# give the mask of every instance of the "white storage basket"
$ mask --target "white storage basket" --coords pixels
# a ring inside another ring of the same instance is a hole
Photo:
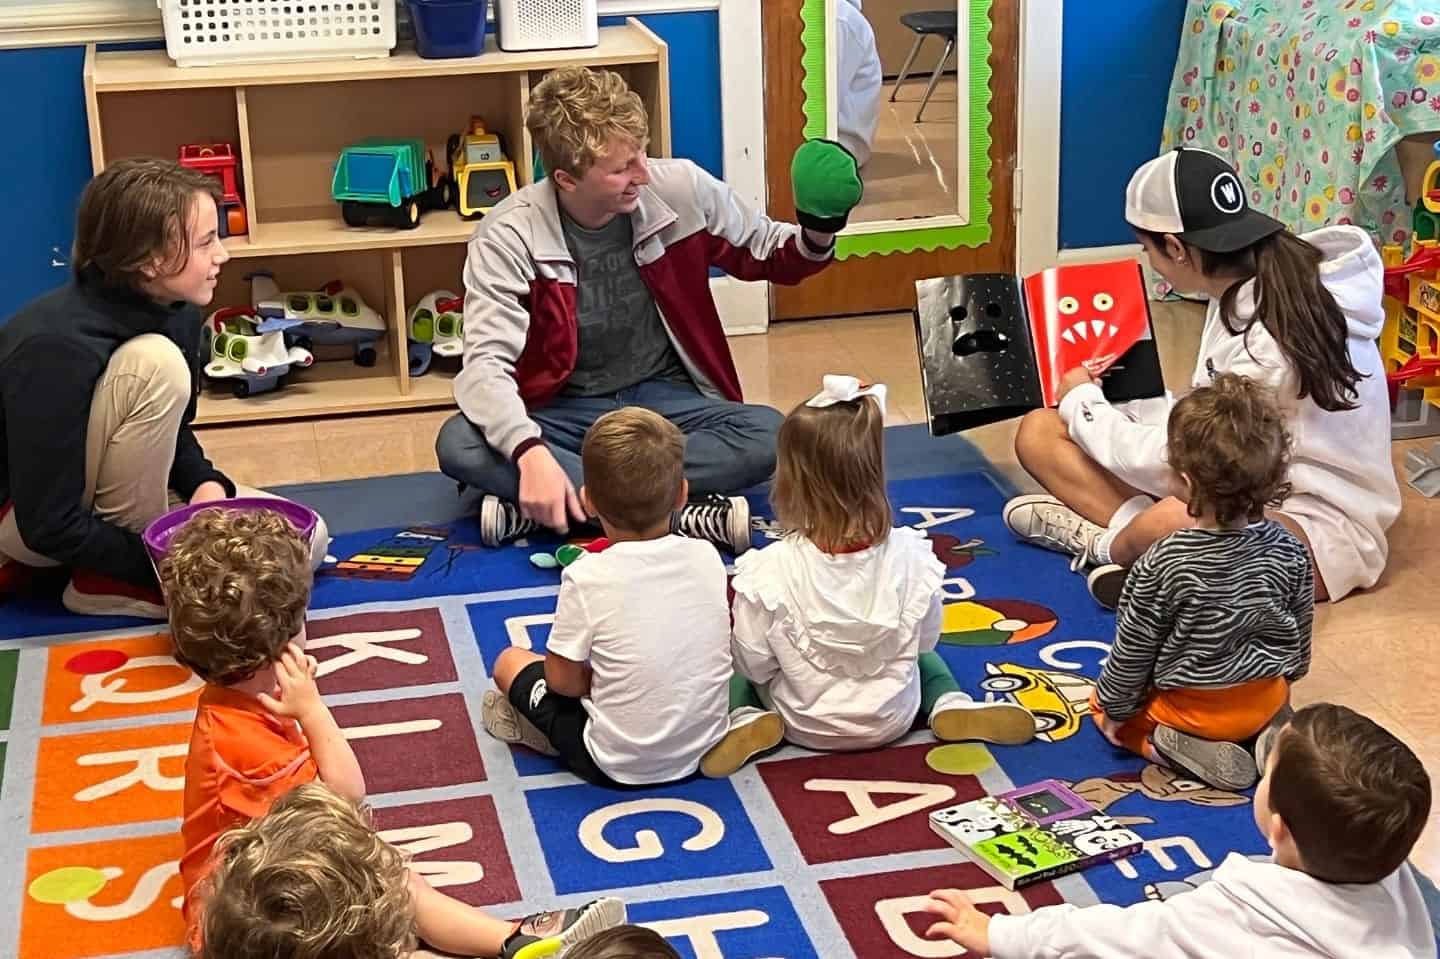
[[[167,52],[180,67],[224,64],[380,57],[387,56],[396,42],[396,0],[160,0]]]
[[[597,0],[495,0],[497,45],[503,52],[595,47],[599,43]]]

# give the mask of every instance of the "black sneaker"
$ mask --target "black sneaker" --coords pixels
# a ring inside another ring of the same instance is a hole
[[[675,534],[709,541],[718,547],[738,555],[751,547],[750,516],[748,502],[742,497],[727,497],[713,495],[691,502],[672,515],[671,530]]]
[[[495,547],[540,529],[540,524],[522,517],[516,504],[503,500],[496,496],[487,494],[482,498],[479,517],[480,535],[482,544],[488,547]]]
[[[602,931],[624,923],[626,919],[625,905],[621,899],[610,897],[602,897],[577,908],[534,914],[523,919],[518,929],[503,943],[498,959],[541,959],[563,954],[570,947]]]
[[[1087,575],[1087,588],[1097,603],[1107,609],[1116,611],[1129,568],[1111,563],[1097,566]]]
[[[1253,787],[1259,778],[1255,759],[1247,749],[1233,742],[1207,740],[1161,724],[1152,733],[1151,740],[1157,752],[1171,765],[1191,778],[1220,789],[1238,792]]]

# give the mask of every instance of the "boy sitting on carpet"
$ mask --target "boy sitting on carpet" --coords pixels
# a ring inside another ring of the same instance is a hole
[[[353,750],[317,691],[315,659],[306,655],[305,617],[312,581],[308,547],[294,526],[276,511],[215,508],[201,511],[175,533],[159,571],[178,660],[206,682],[198,704],[187,756],[182,831],[186,849],[180,864],[185,893],[184,916],[194,935],[208,929],[208,919],[196,908],[199,886],[211,864],[211,851],[221,834],[266,813],[272,803],[295,787],[319,780],[344,799],[357,803],[365,798],[365,782]],[[623,902],[602,899],[567,914],[561,930],[544,913],[517,923],[500,920],[445,896],[412,872],[407,879],[419,935],[434,948],[467,955],[511,957],[530,955],[543,937],[572,937],[580,929],[594,931],[624,920]],[[298,833],[297,850],[309,842],[305,855],[326,856],[325,829]]]
[[[1007,959],[1104,959],[1142,955],[1155,959],[1231,959],[1242,956],[1366,959],[1435,959],[1436,940],[1412,868],[1404,861],[1424,828],[1431,804],[1431,783],[1421,763],[1408,747],[1374,722],[1341,705],[1317,704],[1301,710],[1267,740],[1266,772],[1254,799],[1255,821],[1274,852],[1271,862],[1256,862],[1232,852],[1207,884],[1170,900],[1144,902],[1132,906],[1046,907],[1025,915],[985,915],[957,889],[933,892],[927,909],[941,919],[926,932],[929,938],[948,938],[975,955]]]
[[[1118,602],[1115,639],[1091,700],[1094,718],[1109,741],[1159,764],[1169,765],[1215,787],[1236,791],[1251,787],[1259,776],[1255,759],[1238,743],[1253,737],[1274,720],[1282,720],[1291,684],[1309,672],[1314,576],[1307,548],[1293,533],[1265,513],[1286,497],[1291,440],[1275,399],[1260,382],[1223,372],[1209,386],[1194,390],[1175,405],[1168,420],[1168,462],[1182,489],[1194,527],[1173,532],[1152,545],[1130,570]]]
[[[592,784],[610,787],[663,783],[689,776],[727,729],[727,686],[731,673],[726,573],[716,549],[707,542],[671,533],[671,515],[688,501],[683,471],[685,438],[676,426],[650,409],[626,407],[602,416],[586,433],[581,452],[584,480],[579,496],[587,514],[597,516],[611,545],[565,568],[545,657],[514,646],[503,651],[493,666],[495,689],[486,693],[483,705],[484,727],[497,738],[562,758],[571,771]]]
[[[404,855],[376,834],[365,811],[318,782],[297,787],[274,803],[266,814],[223,835],[216,847],[214,868],[201,884],[203,941],[194,955],[199,959],[403,959],[415,950],[417,929],[424,936],[426,910],[438,908],[453,915],[471,908],[437,893],[407,867]],[[503,955],[526,957],[577,955],[567,948],[604,929],[614,918],[592,905],[529,917],[512,939],[524,948],[508,948]]]

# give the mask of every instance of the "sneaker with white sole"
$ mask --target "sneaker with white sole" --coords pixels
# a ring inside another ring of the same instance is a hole
[[[88,570],[72,570],[71,578],[62,594],[62,603],[69,612],[84,615],[133,617],[165,621],[169,616],[159,589],[143,587]]]
[[[1128,572],[1128,568],[1114,563],[1107,563],[1094,568],[1087,576],[1087,588],[1097,603],[1106,609],[1117,610],[1120,597]]]
[[[479,515],[480,538],[483,545],[493,548],[540,529],[540,523],[522,517],[518,505],[487,493],[481,500]]]
[[[1073,557],[1072,569],[1077,571],[1084,565],[1099,565],[1092,553],[1094,543],[1104,531],[1103,527],[1091,522],[1050,494],[1028,494],[1011,498],[1004,506],[1002,516],[1007,527],[1022,541]]]
[[[1152,733],[1151,740],[1157,752],[1169,763],[1192,778],[1217,788],[1233,791],[1242,791],[1256,784],[1259,778],[1255,759],[1247,749],[1233,742],[1208,740],[1161,724]]]
[[[958,691],[941,695],[933,706],[928,719],[928,725],[938,740],[947,742],[978,741],[1007,745],[1019,745],[1030,741],[1035,733],[1034,717],[1021,706],[1006,702],[976,702]]]
[[[754,757],[780,745],[784,737],[784,725],[778,713],[751,706],[740,706],[731,711],[728,730],[724,737],[703,756],[700,768],[703,775],[710,778],[727,778],[735,773]]]
[[[485,692],[482,699],[482,724],[491,735],[504,742],[522,745],[542,755],[557,756],[558,752],[545,735],[510,703],[504,694],[492,689]]]
[[[1255,762],[1259,773],[1263,775],[1267,767],[1268,757],[1273,745],[1275,737],[1294,715],[1294,709],[1287,704],[1281,707],[1256,737],[1254,748]]]
[[[743,497],[728,497],[713,495],[691,502],[672,515],[672,532],[678,535],[705,540],[736,555],[743,553],[751,547],[751,530],[749,504]]]
[[[524,918],[514,933],[504,941],[498,959],[543,959],[547,957],[563,957],[566,951],[581,942],[603,931],[625,923],[627,917],[624,901],[613,897],[602,897],[577,908],[537,913]]]

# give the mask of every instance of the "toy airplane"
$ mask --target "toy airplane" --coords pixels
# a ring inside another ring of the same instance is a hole
[[[319,291],[281,292],[270,271],[261,270],[248,275],[254,312],[261,318],[257,328],[262,332],[282,330],[288,343],[308,350],[315,345],[353,346],[355,362],[362,367],[373,367],[377,357],[375,343],[382,338],[386,330],[384,317],[368,306],[357,292],[336,281],[327,284]]]
[[[259,331],[261,318],[242,308],[228,307],[215,311],[207,320],[201,334],[210,357],[202,371],[208,378],[218,380],[233,380],[234,395],[241,398],[273,390],[280,386],[280,381],[291,369],[309,367],[313,362],[313,355],[307,350],[297,346],[287,346],[282,330]]]

